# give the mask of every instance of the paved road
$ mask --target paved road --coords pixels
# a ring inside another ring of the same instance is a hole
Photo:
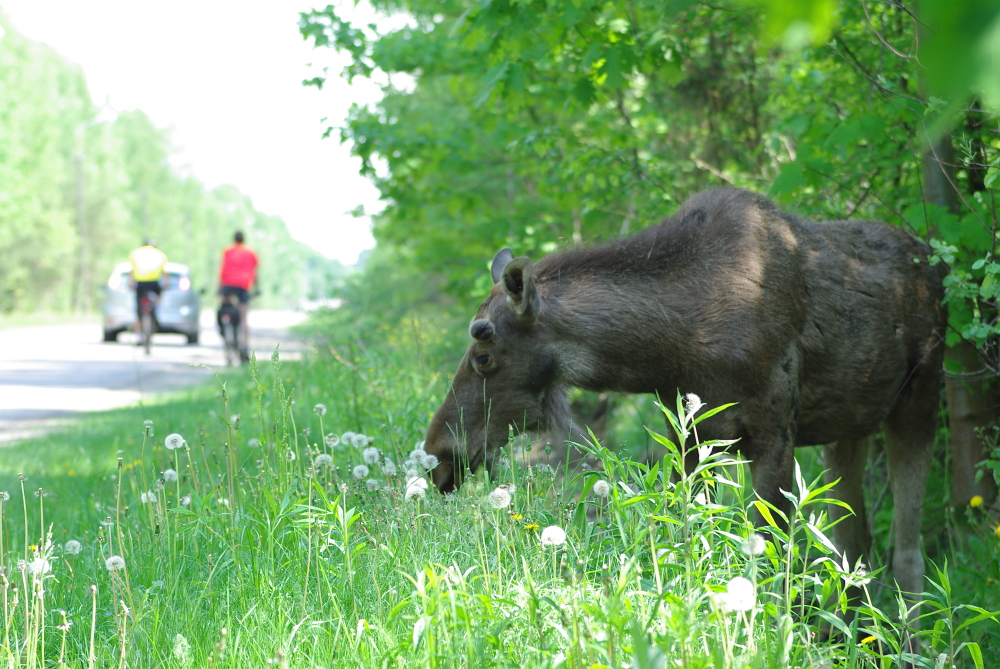
[[[0,330],[0,442],[21,438],[45,429],[61,419],[79,412],[104,410],[134,403],[145,396],[179,389],[212,378],[209,369],[190,366],[198,362],[218,369],[225,366],[222,343],[214,324],[214,313],[203,312],[201,322],[200,346],[189,346],[182,335],[156,334],[151,356],[146,357],[131,333],[121,333],[119,343],[103,343],[100,323],[22,327]],[[303,345],[287,331],[287,327],[303,320],[304,315],[292,312],[255,310],[250,313],[250,340],[260,359],[268,359],[279,342],[282,359],[295,359]]]

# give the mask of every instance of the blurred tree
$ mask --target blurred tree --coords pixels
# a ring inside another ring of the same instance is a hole
[[[115,265],[147,237],[155,238],[171,260],[191,265],[195,285],[214,293],[221,252],[237,229],[244,229],[261,254],[264,283],[262,305],[294,307],[301,298],[329,296],[341,282],[345,268],[291,238],[282,219],[257,212],[249,198],[230,185],[210,190],[170,162],[176,153],[168,132],[158,127],[139,109],[110,116],[93,105],[81,71],[49,48],[21,37],[0,13],[0,255],[0,312],[77,309],[86,312],[99,303],[100,287]]]

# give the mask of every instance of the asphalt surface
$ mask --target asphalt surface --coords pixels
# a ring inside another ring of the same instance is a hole
[[[200,345],[187,345],[185,336],[162,334],[154,336],[151,355],[146,356],[132,333],[121,333],[118,343],[103,343],[100,323],[20,327],[0,330],[0,442],[24,438],[45,430],[79,412],[106,410],[135,403],[147,396],[173,391],[212,379],[211,370],[191,365],[202,364],[215,368],[225,368],[222,340],[215,327],[213,312],[203,312],[201,320]],[[288,331],[288,327],[304,319],[304,315],[295,312],[252,310],[250,314],[250,342],[259,359],[269,359],[278,344],[282,359],[296,359],[304,346]]]

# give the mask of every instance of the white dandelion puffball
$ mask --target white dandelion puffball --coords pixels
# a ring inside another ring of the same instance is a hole
[[[499,487],[490,492],[487,498],[487,504],[495,509],[503,509],[508,507],[511,503],[512,497],[507,488]]]
[[[424,478],[415,476],[410,478],[407,483],[404,495],[405,499],[409,500],[415,497],[424,498],[428,487],[427,481]]]
[[[173,469],[168,468],[162,472],[164,481],[169,482],[176,482],[178,479],[178,473]]]
[[[416,448],[409,453],[408,458],[417,462],[421,462],[426,455],[427,455],[422,446],[420,448]]]
[[[1,491],[3,492],[0,492],[0,501],[9,501],[10,497],[10,496],[9,492],[5,491]]]
[[[364,449],[362,456],[366,464],[372,465],[377,463],[380,458],[380,454],[377,448],[369,447]]]
[[[542,530],[540,538],[542,544],[548,546],[556,546],[564,544],[566,541],[566,532],[561,528],[555,525],[546,527]]]
[[[388,476],[395,476],[397,472],[397,468],[395,464],[390,460],[386,460],[382,463],[381,468],[384,474]]]
[[[39,557],[32,560],[28,565],[28,569],[33,576],[43,576],[51,571],[51,564],[46,558]]]
[[[354,435],[354,440],[353,444],[355,448],[361,449],[365,448],[369,445],[370,441],[370,437],[360,433]]]
[[[126,564],[123,557],[116,555],[112,555],[107,559],[105,564],[106,568],[109,572],[119,571],[125,569]]]
[[[183,496],[180,500],[179,504],[183,507],[188,507],[191,503],[191,497],[189,496]]]
[[[723,612],[744,612],[752,610],[756,603],[755,585],[748,578],[738,576],[729,581],[725,593],[713,593],[713,599]]]
[[[335,447],[341,442],[341,438],[338,435],[330,433],[325,438],[325,443],[330,447]]]
[[[314,466],[319,469],[326,467],[333,467],[333,459],[331,455],[323,453],[316,456],[314,460]]]
[[[359,479],[363,479],[368,476],[370,469],[365,465],[358,465],[353,468],[353,477]]]
[[[191,660],[191,646],[185,637],[181,634],[177,634],[174,639],[173,646],[173,656],[184,666],[189,665]]]
[[[687,393],[684,398],[686,408],[689,415],[693,415],[699,411],[704,405],[699,396],[693,393]]]
[[[611,492],[611,485],[606,480],[600,479],[594,483],[592,490],[595,495],[599,497],[606,498],[610,496]]]
[[[154,430],[153,421],[148,419],[144,421],[144,432],[146,436],[154,436]]]
[[[343,433],[340,437],[340,442],[348,446],[354,446],[355,433],[350,431]]]
[[[367,479],[365,483],[368,490],[373,492],[377,490],[381,487],[381,483],[376,479]]]
[[[173,433],[164,438],[164,447],[169,450],[176,450],[184,447],[185,443],[185,439],[179,433]]]
[[[421,461],[423,468],[427,470],[432,470],[438,466],[439,462],[438,458],[434,455],[430,454],[425,454]]]
[[[76,540],[69,540],[64,544],[64,549],[67,554],[76,555],[80,553],[82,549],[82,543]]]
[[[742,544],[741,549],[744,554],[751,557],[759,555],[765,552],[767,541],[760,533],[754,532]]]
[[[297,454],[292,448],[288,448],[286,452],[286,459],[290,462],[294,462],[297,458]]]
[[[226,498],[218,498],[217,500],[217,504],[221,506],[229,507],[230,503],[228,499]]]
[[[412,458],[408,458],[403,464],[404,468],[408,470],[412,469],[416,469],[420,464],[422,460]]]
[[[141,493],[140,499],[142,504],[156,504],[156,494],[151,491]]]
[[[317,403],[314,407],[314,411],[317,415],[321,417],[325,415],[327,410],[325,405],[321,403]]]

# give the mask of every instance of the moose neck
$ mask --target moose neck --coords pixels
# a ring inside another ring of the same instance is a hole
[[[629,392],[672,392],[678,385],[688,383],[685,371],[691,355],[704,355],[701,327],[705,314],[696,306],[704,301],[692,298],[698,287],[690,272],[683,271],[689,264],[687,242],[662,225],[636,236],[587,249],[575,250],[548,256],[535,265],[533,276],[543,305],[538,324],[552,337],[559,360],[560,382],[591,390],[617,390]]]

